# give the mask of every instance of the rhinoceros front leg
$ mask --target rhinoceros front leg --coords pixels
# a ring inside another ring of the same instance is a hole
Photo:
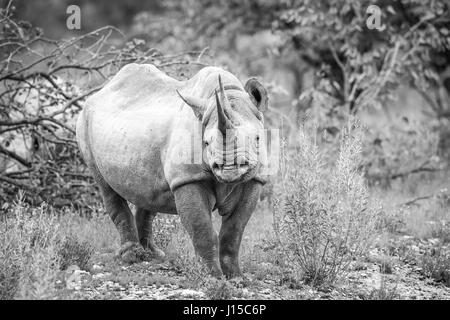
[[[139,240],[144,249],[150,250],[151,254],[151,258],[160,260],[164,259],[165,255],[163,251],[157,247],[154,242],[153,233],[153,221],[157,214],[157,212],[147,210],[141,208],[137,208],[135,216],[136,224]]]
[[[251,181],[245,185],[239,202],[232,213],[224,213],[222,219],[222,223],[219,235],[219,251],[221,268],[226,277],[229,278],[241,275],[239,264],[239,250],[244,230],[254,210],[259,198],[262,185],[259,182]]]
[[[217,235],[213,228],[211,217],[212,203],[213,196],[209,190],[200,183],[195,183],[182,186],[178,188],[174,191],[175,200],[177,211],[180,216],[183,225],[189,234],[193,242],[194,248],[196,252],[205,262],[213,276],[220,277],[222,274],[219,263],[218,254],[218,240]]]
[[[127,202],[110,187],[105,183],[99,179],[96,179],[99,185],[107,212],[110,216],[118,231],[120,236],[121,245],[118,254],[125,263],[133,263],[141,261],[144,257],[145,251],[139,243],[134,219]]]

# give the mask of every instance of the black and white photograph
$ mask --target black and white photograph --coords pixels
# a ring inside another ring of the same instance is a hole
[[[150,0],[0,0],[0,300],[133,300],[160,301],[173,317],[260,318],[279,312],[272,303],[283,300],[301,308],[301,300],[450,300],[450,2],[446,0]]]

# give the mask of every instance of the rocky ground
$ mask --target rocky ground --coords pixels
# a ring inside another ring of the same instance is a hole
[[[114,252],[95,253],[93,264],[89,272],[81,270],[76,266],[72,266],[62,273],[58,282],[60,297],[74,299],[205,299],[227,298],[232,299],[450,299],[450,288],[426,275],[417,258],[433,248],[434,240],[420,240],[407,236],[400,236],[390,242],[392,250],[386,255],[386,249],[374,248],[364,261],[353,264],[346,278],[333,287],[319,290],[303,284],[284,280],[280,277],[269,272],[264,276],[245,273],[244,279],[229,281],[218,281],[213,286],[200,283],[193,284],[184,274],[168,262],[159,263],[145,262],[132,265],[124,265],[114,258]]]

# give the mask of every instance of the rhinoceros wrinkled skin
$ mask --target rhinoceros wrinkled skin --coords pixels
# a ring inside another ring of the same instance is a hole
[[[205,67],[188,81],[177,81],[150,64],[129,64],[121,69],[101,90],[89,98],[77,121],[77,139],[82,155],[100,188],[106,209],[118,229],[121,240],[120,256],[127,262],[136,262],[142,255],[143,247],[148,250],[157,258],[163,258],[164,254],[152,241],[152,221],[157,213],[179,214],[182,222],[193,242],[195,250],[204,260],[214,276],[225,275],[229,277],[239,275],[238,253],[244,229],[258,201],[261,188],[265,181],[261,169],[266,158],[265,144],[260,141],[263,128],[262,112],[267,108],[267,92],[257,80],[252,77],[244,87],[234,75],[218,67]],[[214,232],[210,215],[215,208],[223,218],[219,236]],[[126,201],[133,203],[137,208],[134,217]]]

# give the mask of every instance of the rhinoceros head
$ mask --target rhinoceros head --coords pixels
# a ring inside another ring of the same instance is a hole
[[[268,100],[267,93],[264,87],[254,78],[249,79],[244,87],[245,91],[236,86],[231,86],[226,91],[219,75],[218,82],[218,87],[211,98],[203,99],[179,94],[182,99],[191,107],[195,114],[203,123],[203,160],[219,182],[232,183],[247,181],[254,177],[260,163],[260,154],[265,154],[265,145],[262,140],[264,131],[262,112],[267,108]]]

